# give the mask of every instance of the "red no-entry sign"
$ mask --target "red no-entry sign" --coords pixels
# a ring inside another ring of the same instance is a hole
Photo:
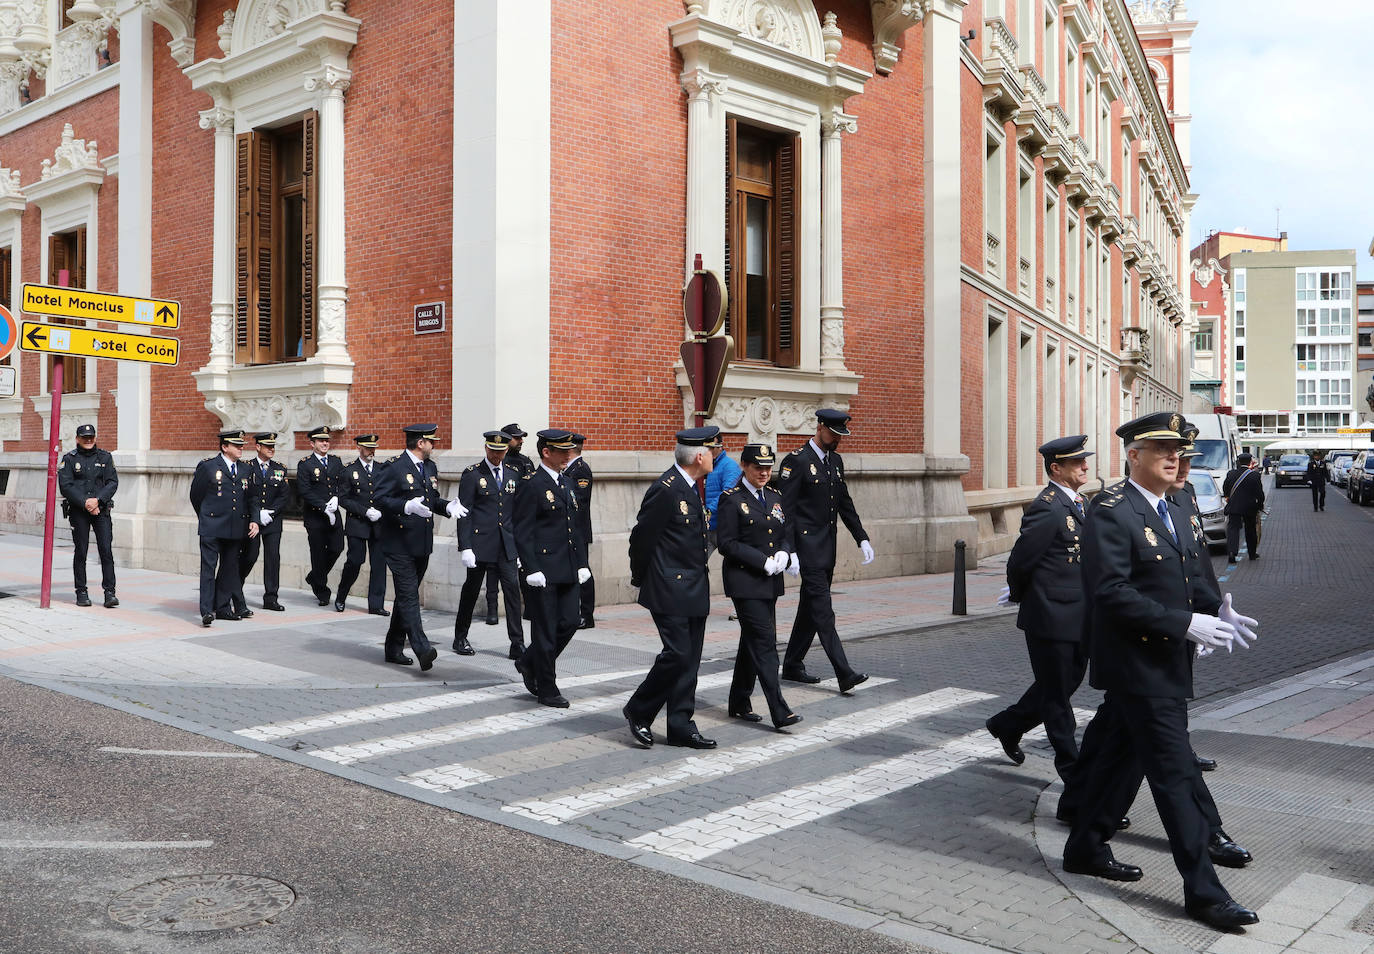
[[[4,359],[17,346],[19,337],[17,324],[10,311],[0,304],[0,360]]]

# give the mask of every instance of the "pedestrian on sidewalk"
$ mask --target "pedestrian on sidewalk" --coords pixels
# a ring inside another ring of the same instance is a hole
[[[717,549],[718,514],[719,500],[723,493],[735,487],[740,481],[742,475],[741,466],[730,457],[721,441],[713,449],[713,468],[704,481],[705,504],[708,521],[708,555]]]
[[[574,455],[564,471],[565,478],[577,500],[578,506],[577,514],[582,535],[583,544],[589,554],[593,540],[592,519],[592,502],[594,474],[582,454],[586,439],[585,435],[574,433],[573,438],[575,445]],[[586,581],[580,584],[579,599],[579,629],[595,628],[595,577],[589,575]]]
[[[667,709],[666,743],[698,749],[715,749],[717,742],[701,735],[693,719],[697,679],[710,605],[706,515],[697,482],[712,472],[714,444],[720,440],[719,427],[707,426],[677,431],[673,466],[656,479],[644,496],[629,542],[631,585],[639,588],[638,603],[650,610],[663,647],[646,676],[622,710],[635,743],[646,748],[655,744],[651,726],[660,710]]]
[[[1088,459],[1095,453],[1086,449],[1087,435],[1075,435],[1051,440],[1039,448],[1049,483],[1024,512],[1019,535],[1007,561],[1008,601],[1020,605],[1016,624],[1024,632],[1034,682],[1015,703],[988,719],[986,726],[1015,764],[1023,764],[1025,756],[1019,745],[1022,735],[1043,722],[1055,754],[1055,769],[1067,783],[1079,754],[1071,697],[1081,683],[1088,662],[1084,638],[1084,604],[1081,557],[1086,514],[1080,490],[1088,480]]]
[[[257,515],[260,533],[245,540],[240,552],[240,590],[257,561],[260,550],[263,558],[263,609],[275,611],[285,611],[279,600],[280,558],[282,523],[277,517],[278,512],[289,504],[290,493],[285,466],[274,460],[277,433],[261,432],[254,435],[256,459],[244,465],[249,476],[250,515]],[[235,609],[242,617],[248,609],[245,603]]]
[[[1227,539],[1228,565],[1238,562],[1240,534],[1243,526],[1247,548],[1252,561],[1258,559],[1259,534],[1258,529],[1258,516],[1264,505],[1265,499],[1261,476],[1256,469],[1253,456],[1248,453],[1242,453],[1236,457],[1236,467],[1229,472],[1223,482],[1222,493],[1228,499],[1223,511],[1227,516]]]
[[[359,453],[354,462],[345,468],[337,486],[339,507],[347,513],[345,528],[347,552],[334,602],[336,612],[343,612],[352,586],[358,577],[365,558],[369,562],[368,614],[386,617],[390,615],[385,608],[386,580],[386,563],[381,551],[379,524],[382,514],[375,504],[376,474],[374,470],[374,460],[380,436],[376,434],[354,436]]]
[[[461,591],[455,623],[453,650],[460,655],[475,655],[468,636],[479,592],[490,571],[496,569],[504,596],[509,644],[508,658],[516,661],[525,650],[522,620],[522,605],[517,568],[517,550],[514,527],[514,513],[518,475],[503,463],[511,440],[504,431],[493,430],[483,433],[485,458],[465,469],[459,481],[458,500],[469,512],[458,524],[460,559],[467,572]]]
[[[342,517],[338,512],[338,494],[342,483],[343,467],[341,459],[330,453],[331,433],[327,426],[320,426],[308,433],[313,451],[299,462],[297,468],[297,490],[302,502],[303,523],[306,531],[310,558],[310,571],[305,578],[320,606],[329,606],[331,594],[327,577],[344,549],[344,530]]]
[[[722,573],[725,592],[732,599],[741,629],[728,705],[728,716],[754,722],[762,721],[749,700],[756,680],[761,686],[773,725],[779,730],[802,721],[782,697],[778,675],[776,604],[784,589],[783,575],[793,549],[793,526],[784,511],[781,495],[767,485],[777,459],[770,444],[748,444],[741,450],[742,480],[719,496],[717,513],[717,536],[722,558]]]
[[[1314,512],[1325,510],[1326,489],[1329,478],[1328,466],[1323,451],[1312,451],[1306,471],[1306,478],[1311,491]]]
[[[861,549],[863,566],[872,562],[875,555],[867,534],[856,511],[845,478],[843,461],[837,451],[842,437],[849,435],[850,414],[834,409],[822,408],[816,412],[817,426],[814,438],[782,459],[779,484],[787,516],[795,522],[795,547],[788,570],[801,572],[799,603],[782,665],[781,679],[811,684],[821,681],[805,669],[804,661],[813,639],[817,635],[838,679],[840,692],[846,693],[869,678],[850,666],[837,632],[830,592],[837,554],[837,522],[842,520]]]
[[[577,513],[578,503],[563,472],[576,447],[571,431],[548,428],[537,433],[538,468],[529,476],[518,481],[514,506],[516,547],[525,577],[527,608],[531,623],[530,644],[514,663],[528,690],[543,705],[565,709],[570,705],[557,686],[556,661],[578,629],[580,584],[591,578]]]
[[[242,429],[220,431],[220,453],[199,463],[194,473],[189,492],[190,501],[197,515],[200,541],[200,586],[199,607],[202,626],[209,627],[215,619],[234,621],[254,615],[247,607],[242,593],[241,550],[244,540],[258,536],[257,514],[253,514],[247,464],[241,472],[239,465],[245,439]],[[235,612],[236,607],[244,608],[244,613]]]
[[[118,476],[111,454],[96,445],[96,427],[85,423],[76,429],[77,448],[63,456],[58,466],[58,486],[62,496],[62,509],[70,524],[74,546],[73,573],[76,605],[91,606],[87,588],[87,557],[91,532],[94,531],[100,564],[105,608],[117,607],[116,580],[112,548],[112,520],[110,514],[118,484]]]

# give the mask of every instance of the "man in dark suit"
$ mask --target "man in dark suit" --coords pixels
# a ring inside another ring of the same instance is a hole
[[[1081,538],[1086,517],[1080,490],[1088,478],[1087,435],[1076,435],[1052,440],[1039,448],[1050,483],[1028,506],[1022,518],[1020,534],[1007,561],[1008,601],[1020,604],[1016,625],[1024,632],[1034,680],[1020,699],[988,720],[986,726],[1016,765],[1026,758],[1019,745],[1021,735],[1043,722],[1054,752],[1056,771],[1067,780],[1077,758],[1076,727],[1071,698],[1081,682],[1088,662],[1083,640],[1084,601],[1081,571]]]
[[[732,599],[741,629],[727,711],[731,717],[756,722],[762,719],[752,708],[750,698],[756,678],[762,689],[773,724],[778,730],[802,721],[783,699],[778,678],[779,662],[776,649],[776,602],[784,590],[783,573],[793,548],[793,522],[787,518],[780,494],[767,486],[776,458],[771,445],[749,443],[741,452],[742,480],[720,494],[715,512],[717,544],[722,556],[722,576],[726,594]]]
[[[514,528],[514,510],[519,475],[503,463],[511,438],[502,431],[489,431],[484,434],[485,459],[466,468],[460,479],[458,499],[469,513],[458,524],[460,559],[467,572],[461,592],[455,624],[453,650],[462,655],[474,655],[468,635],[478,594],[489,571],[495,569],[499,576],[505,600],[510,660],[519,659],[525,648],[521,619],[522,605],[516,564],[517,556]]]
[[[94,530],[101,569],[105,608],[117,607],[115,568],[112,549],[112,522],[110,513],[118,486],[118,477],[111,453],[96,446],[96,427],[90,424],[82,424],[76,430],[77,448],[63,456],[58,466],[58,485],[62,500],[63,513],[69,519],[74,547],[73,572],[76,605],[91,606],[87,588],[87,556],[91,534]]]
[[[785,456],[781,464],[779,484],[786,514],[795,522],[796,542],[789,570],[801,572],[799,604],[783,661],[781,678],[804,683],[816,683],[821,680],[807,671],[803,661],[816,635],[836,673],[841,693],[848,692],[869,678],[850,666],[836,629],[836,621],[831,599],[831,587],[836,559],[837,521],[843,521],[862,551],[864,566],[873,561],[874,552],[853,503],[845,478],[843,461],[837,451],[842,437],[848,435],[848,413],[824,408],[815,412],[818,422],[815,436],[804,447]]]
[[[514,663],[529,690],[543,705],[566,709],[570,704],[557,687],[556,660],[577,630],[579,585],[590,577],[577,512],[577,501],[563,473],[575,447],[571,431],[548,428],[537,433],[540,464],[532,474],[518,482],[515,501],[515,541],[527,585],[525,597],[531,625],[530,645]]]
[[[1178,413],[1159,412],[1125,423],[1115,433],[1125,441],[1131,476],[1126,486],[1103,501],[1089,522],[1084,550],[1085,588],[1091,591],[1091,684],[1107,693],[1096,717],[1110,722],[1110,737],[1122,739],[1122,746],[1109,746],[1086,768],[1082,804],[1094,807],[1077,815],[1064,850],[1064,870],[1122,881],[1140,880],[1140,868],[1115,861],[1107,842],[1117,827],[1110,798],[1131,758],[1139,758],[1184,883],[1185,907],[1190,916],[1223,930],[1257,922],[1257,915],[1236,903],[1221,885],[1208,852],[1208,823],[1195,797],[1197,768],[1188,738],[1187,701],[1191,698],[1194,646],[1230,647],[1238,629],[1217,614],[1235,619],[1232,610],[1190,579],[1196,567],[1187,550],[1195,544],[1187,514],[1166,498],[1177,476],[1184,421]]]
[[[190,501],[197,515],[201,557],[199,609],[203,626],[209,627],[214,619],[236,620],[252,615],[243,598],[240,571],[240,549],[245,538],[258,536],[259,526],[250,513],[249,474],[238,466],[245,440],[243,430],[220,431],[220,453],[201,462],[195,470],[189,492]],[[244,607],[246,614],[234,613],[234,606]]]
[[[394,604],[385,642],[385,661],[408,666],[415,661],[403,652],[407,638],[423,670],[430,670],[437,655],[423,631],[419,593],[433,548],[434,520],[436,515],[457,519],[467,514],[457,500],[447,500],[439,493],[438,468],[430,459],[437,436],[437,425],[421,424],[404,427],[406,450],[393,460],[380,467],[373,495],[374,506],[380,511],[381,546],[394,583]]]
[[[279,600],[280,554],[282,523],[276,516],[291,501],[286,468],[274,459],[277,434],[270,432],[261,432],[254,435],[257,459],[243,464],[249,476],[250,516],[256,516],[259,524],[259,533],[246,539],[240,553],[240,581],[246,580],[257,561],[260,550],[263,557],[263,608],[275,611],[285,611]],[[245,615],[248,607],[244,604],[236,608],[240,616]]]
[[[1227,500],[1224,510],[1228,517],[1227,528],[1228,563],[1235,564],[1238,560],[1240,534],[1243,526],[1247,547],[1251,560],[1258,559],[1258,516],[1266,501],[1260,473],[1254,468],[1252,455],[1243,452],[1236,458],[1236,467],[1229,472],[1223,482],[1222,491]]]
[[[645,495],[629,540],[631,585],[639,588],[638,603],[650,610],[663,646],[647,675],[622,710],[636,744],[649,748],[655,742],[650,728],[659,711],[667,707],[667,743],[699,749],[714,749],[717,742],[701,735],[694,722],[695,692],[710,602],[706,511],[697,484],[713,467],[712,446],[720,440],[718,427],[708,426],[678,431],[673,465],[652,483]]]
[[[1327,463],[1324,456],[1324,452],[1312,451],[1306,471],[1306,478],[1311,491],[1314,512],[1325,509],[1326,488],[1329,477]]]
[[[379,524],[382,514],[375,504],[376,470],[373,464],[380,435],[368,434],[354,437],[358,448],[358,458],[345,468],[337,487],[339,506],[347,513],[345,529],[347,540],[347,553],[334,603],[336,611],[343,613],[352,585],[357,581],[365,557],[369,562],[368,613],[385,617],[391,615],[385,608],[386,580],[386,563],[381,553]]]
[[[311,569],[305,578],[320,606],[328,606],[332,592],[328,586],[328,576],[344,548],[344,527],[338,511],[338,494],[344,468],[339,457],[330,453],[331,437],[329,427],[321,426],[308,433],[313,451],[297,464],[297,492],[301,498],[303,519],[309,547]]]
[[[573,437],[576,447],[573,458],[565,469],[564,474],[578,503],[578,516],[583,542],[589,553],[593,541],[592,518],[593,472],[582,455],[586,437],[574,432]],[[580,587],[579,602],[580,613],[578,629],[595,628],[595,578],[590,576]]]

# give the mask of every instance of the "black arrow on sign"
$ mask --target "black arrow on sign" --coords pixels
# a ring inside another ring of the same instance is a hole
[[[167,320],[171,320],[173,316],[173,313],[169,307],[164,304],[156,313],[156,318]]]
[[[40,347],[43,342],[46,341],[46,332],[42,326],[35,326],[25,336],[29,343],[35,348]],[[39,332],[43,332],[43,336],[38,338]]]

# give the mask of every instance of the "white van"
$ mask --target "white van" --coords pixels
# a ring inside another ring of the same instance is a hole
[[[1217,478],[1218,485],[1223,480],[1228,471],[1235,466],[1235,458],[1241,451],[1238,428],[1234,416],[1227,414],[1199,414],[1187,416],[1187,421],[1199,429],[1194,448],[1202,453],[1201,457],[1194,459],[1193,470],[1205,470]]]

